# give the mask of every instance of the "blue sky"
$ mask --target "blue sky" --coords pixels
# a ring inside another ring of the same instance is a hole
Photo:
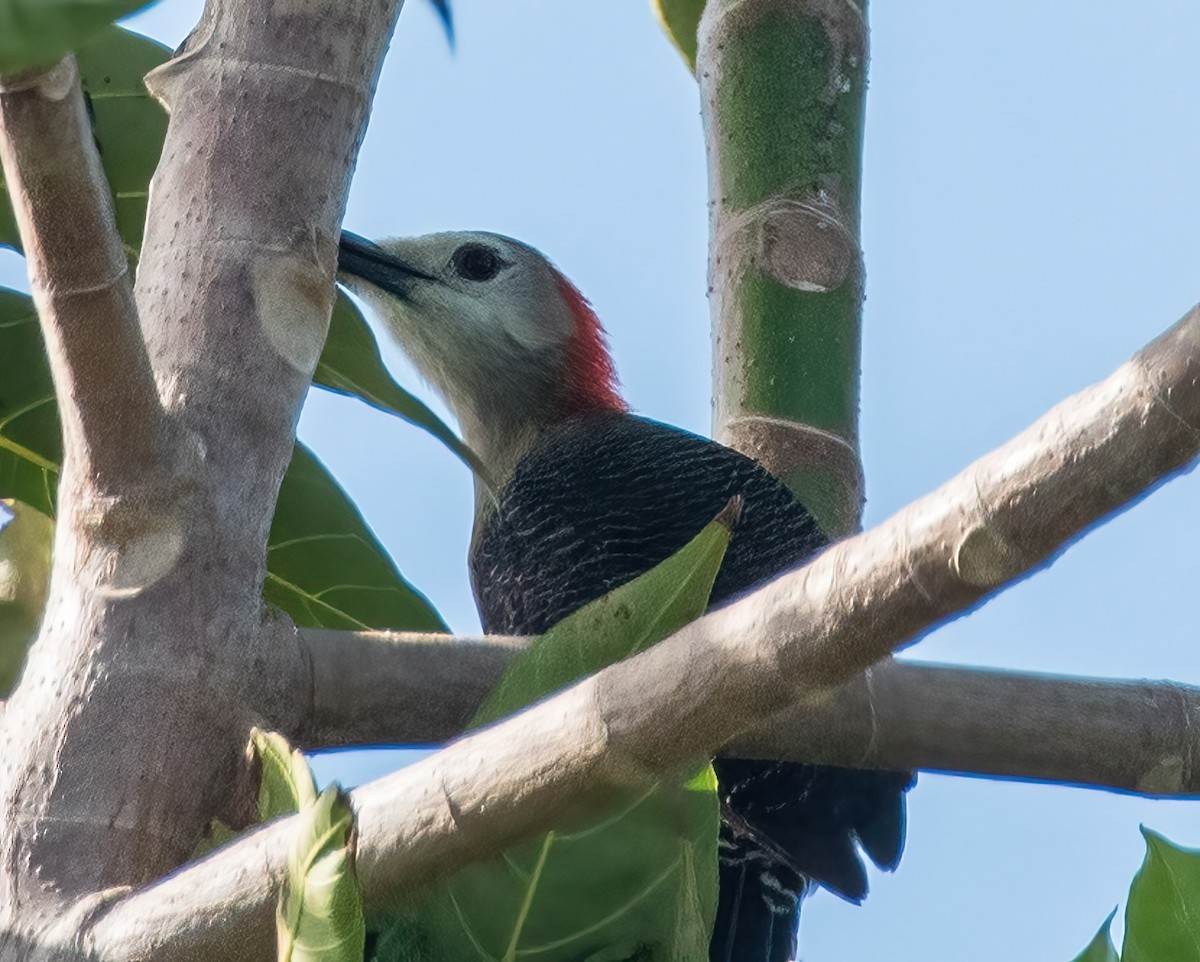
[[[1144,0],[1135,8],[1109,0],[977,4],[910,0],[874,6],[862,232],[868,273],[863,366],[862,444],[868,484],[867,524],[876,523],[1018,431],[1062,397],[1104,376],[1200,298],[1199,189],[1194,65],[1200,10],[1194,0]],[[520,237],[544,249],[591,298],[609,330],[627,396],[637,411],[699,431],[709,429],[709,317],[705,298],[706,182],[696,86],[642,0],[583,4],[549,0],[457,0],[458,45],[451,55],[428,5],[410,0],[385,69],[347,213],[347,226],[369,236],[458,228],[487,228]],[[1070,960],[1119,901],[1142,857],[1141,822],[1184,844],[1200,845],[1200,806],[1059,787],[924,775],[910,797],[909,845],[899,872],[872,876],[873,894],[859,908],[820,892],[805,906],[800,945],[806,962]],[[1084,539],[1051,567],[923,641],[909,655],[959,663],[1119,677],[1171,678],[1200,685],[1196,584],[1200,481],[1195,473],[1172,482]],[[456,631],[477,630],[464,564],[471,510],[470,478],[456,460],[419,432],[345,399],[313,392],[299,432],[330,465],[409,577],[430,595]],[[200,9],[197,0],[165,0],[134,24],[174,45]],[[358,781],[384,766],[375,758],[324,760],[320,772]],[[18,284],[19,261],[2,256],[0,283]],[[419,385],[394,351],[388,357],[407,384]]]

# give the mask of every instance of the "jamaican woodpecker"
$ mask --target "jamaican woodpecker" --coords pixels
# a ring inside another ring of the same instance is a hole
[[[783,485],[752,460],[711,440],[630,413],[619,392],[601,323],[579,290],[536,249],[510,238],[484,232],[453,232],[373,243],[343,232],[338,277],[374,307],[418,369],[444,397],[460,422],[464,437],[490,474],[490,486],[477,479],[470,571],[483,628],[499,634],[539,634],[576,609],[652,567],[680,548],[740,492],[744,506],[711,595],[713,607],[816,552],[827,542],[813,518]],[[911,775],[720,758],[716,762],[723,816],[719,864],[720,900],[710,956],[714,962],[784,962],[794,957],[800,898],[815,883],[857,903],[868,891],[860,849],[883,869],[895,868],[901,854],[905,821],[904,792],[912,783]]]

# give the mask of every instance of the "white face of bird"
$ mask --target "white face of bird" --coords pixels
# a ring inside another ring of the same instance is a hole
[[[343,234],[338,278],[371,305],[421,373],[441,392],[460,420],[466,440],[489,465],[504,473],[516,449],[571,409],[580,379],[576,370],[582,328],[594,327],[594,347],[603,353],[611,391],[611,367],[599,327],[582,297],[536,249],[510,238],[486,232],[446,232],[419,237],[384,240],[376,244]]]
[[[339,278],[372,305],[417,367],[445,396],[457,413],[486,399],[498,390],[521,391],[520,384],[507,384],[535,358],[541,368],[551,367],[572,333],[573,321],[556,289],[554,270],[536,250],[509,238],[482,232],[452,232],[380,241],[377,247],[413,271],[409,274],[342,273]]]

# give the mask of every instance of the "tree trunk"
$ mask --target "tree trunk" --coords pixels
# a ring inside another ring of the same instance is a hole
[[[41,631],[3,717],[0,777],[0,956],[30,958],[29,943],[72,945],[78,924],[108,894],[155,880],[188,858],[215,812],[236,820],[248,728],[260,718],[297,715],[306,668],[293,627],[263,609],[262,590],[266,539],[279,484],[291,455],[295,419],[323,344],[332,301],[336,241],[349,178],[381,58],[400,4],[394,0],[294,3],[214,0],[176,58],[153,75],[150,86],[171,109],[170,129],[153,188],[135,300],[72,60],[5,81],[0,98],[0,143],[55,379],[64,429],[64,456],[50,593]]]

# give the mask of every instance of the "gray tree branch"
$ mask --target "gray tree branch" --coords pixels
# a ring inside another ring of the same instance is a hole
[[[34,299],[50,356],[68,454],[81,462],[76,467],[102,489],[138,476],[152,463],[164,422],[145,346],[140,335],[127,258],[116,229],[111,194],[96,149],[73,55],[52,67],[0,78],[0,153],[21,236]]]
[[[819,703],[787,710],[725,744],[722,755],[896,770],[919,769],[1071,783],[1153,795],[1200,794],[1200,688],[1172,683],[1088,678],[884,660],[853,679]],[[367,744],[437,744],[459,736],[525,640],[516,638],[457,638],[436,634],[307,630],[300,632],[313,660],[313,711],[290,736],[306,749],[342,748]]]
[[[585,801],[680,770],[783,711],[827,695],[892,650],[906,645],[947,617],[969,608],[1052,556],[1092,525],[1195,459],[1200,449],[1200,308],[1193,311],[1104,381],[1064,401],[1023,433],[873,530],[835,544],[804,567],[782,575],[741,600],[700,619],[646,652],[606,669],[517,715],[462,739],[414,766],[354,791],[359,830],[356,863],[369,909],[378,911],[408,891],[558,822]],[[283,819],[140,892],[118,899],[92,916],[87,943],[101,959],[139,959],[149,937],[161,952],[182,960],[206,934],[229,945],[260,946],[294,821]],[[1164,791],[1178,783],[1183,767],[1168,759],[1148,759]],[[153,931],[138,922],[153,917]]]
[[[813,762],[850,766],[976,774],[1105,788],[1153,796],[1200,795],[1200,688],[1172,683],[1085,678],[885,660],[870,669],[861,683],[857,678],[824,704],[791,708],[770,723],[736,738],[725,751],[736,756]]]
[[[526,639],[501,637],[458,638],[438,633],[355,632],[305,628],[299,633],[312,667],[312,702],[309,710],[296,729],[288,730],[276,725],[294,744],[307,749],[336,748],[384,743],[440,743],[458,736],[489,694],[512,656],[524,647]]]

